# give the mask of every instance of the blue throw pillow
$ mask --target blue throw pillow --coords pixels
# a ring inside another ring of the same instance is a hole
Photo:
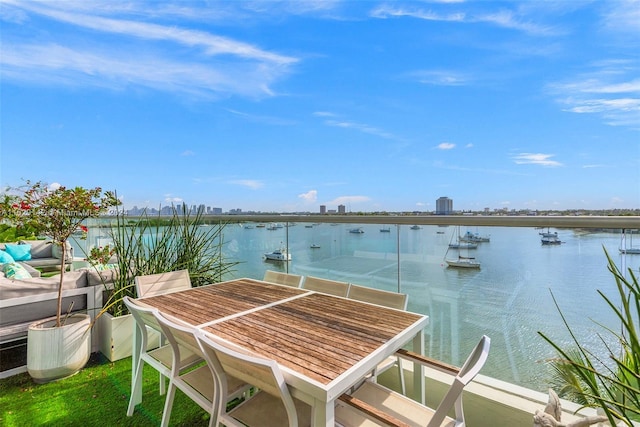
[[[3,265],[3,271],[6,277],[10,279],[20,280],[23,279],[29,279],[32,277],[28,271],[20,264],[13,262],[15,263],[7,263]]]
[[[12,256],[15,261],[25,261],[31,259],[31,244],[5,244],[5,249],[8,254]]]
[[[4,250],[0,250],[0,264],[8,263],[12,263],[15,262],[14,258]]]
[[[15,261],[25,261],[31,259],[31,244],[5,244],[5,249],[8,254],[12,256]]]

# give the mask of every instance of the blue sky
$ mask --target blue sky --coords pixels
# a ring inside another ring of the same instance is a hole
[[[0,121],[0,186],[19,186],[23,179],[116,190],[127,208],[182,203],[261,211],[317,211],[322,203],[332,210],[342,203],[351,211],[434,211],[436,198],[446,195],[454,200],[454,209],[585,209],[640,208],[640,1],[632,1],[328,1],[0,1]]]

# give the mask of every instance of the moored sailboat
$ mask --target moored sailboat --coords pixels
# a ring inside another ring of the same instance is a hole
[[[448,267],[461,268],[471,268],[476,269],[480,268],[480,263],[476,261],[475,257],[470,257],[466,255],[461,255],[460,250],[462,249],[460,244],[453,243],[455,235],[457,235],[459,240],[459,225],[455,229],[444,257],[444,261],[447,263]],[[457,257],[453,258],[448,256],[450,250],[456,251]],[[463,248],[468,252],[469,247]],[[477,244],[474,246],[477,247]]]

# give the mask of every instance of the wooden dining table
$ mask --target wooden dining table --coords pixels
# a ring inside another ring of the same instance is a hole
[[[143,302],[240,348],[250,351],[259,356],[275,360],[280,367],[293,396],[312,405],[313,426],[334,426],[334,405],[337,398],[372,372],[378,364],[408,343],[412,343],[413,351],[422,353],[424,346],[423,330],[428,324],[428,316],[389,308],[307,290],[275,284],[253,279],[243,278],[177,292],[144,298]],[[139,353],[139,331],[135,328],[133,348],[133,374]],[[414,373],[420,400],[424,388],[422,370],[416,367]],[[139,391],[135,401],[142,401]]]

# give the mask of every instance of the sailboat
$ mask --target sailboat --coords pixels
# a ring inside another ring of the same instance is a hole
[[[622,232],[621,242],[619,250],[621,254],[640,254],[640,247],[633,247],[633,240],[632,242],[633,233],[629,231],[629,246],[626,245],[626,234],[624,229]],[[624,241],[624,246],[623,244]]]
[[[452,235],[449,245],[445,254],[444,260],[449,267],[462,268],[480,268],[480,263],[474,259],[476,257],[463,256],[460,252],[460,248],[453,246],[453,241],[456,234],[459,238],[459,226],[456,226],[454,233]],[[453,249],[457,254],[457,258],[449,258],[448,255],[449,251]]]

